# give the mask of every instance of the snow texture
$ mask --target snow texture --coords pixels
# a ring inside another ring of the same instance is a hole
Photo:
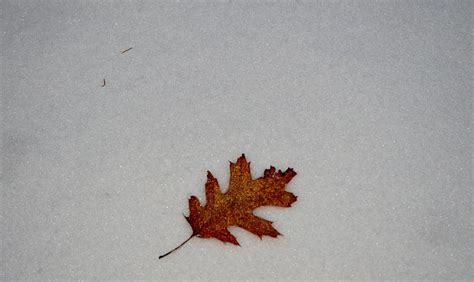
[[[1,279],[157,279],[161,280],[350,279],[473,279],[472,153],[472,1],[178,1],[23,1],[5,0],[0,2],[1,18]],[[206,171],[211,170],[225,189],[228,179],[228,161],[235,161],[243,152],[252,163],[254,177],[272,164],[281,169],[292,167],[299,173],[287,188],[299,197],[291,209],[261,208],[256,213],[272,221],[284,237],[261,239],[239,228],[231,228],[243,247],[196,238],[168,257],[157,258],[189,237],[191,230],[183,215],[188,213],[187,198],[194,194],[203,200]]]

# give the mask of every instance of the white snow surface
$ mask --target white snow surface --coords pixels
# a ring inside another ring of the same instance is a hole
[[[1,244],[0,279],[122,279],[195,280],[396,279],[473,279],[472,180],[472,13],[471,1],[62,1],[1,1]],[[194,238],[166,259],[157,257],[178,245],[192,233],[182,214],[188,214],[187,198],[195,194],[205,203],[204,190],[207,169],[213,173],[225,191],[229,177],[229,161],[234,161],[245,152],[256,178],[271,164],[282,170],[292,166],[298,174],[286,188],[299,197],[292,208],[262,207],[255,213],[271,221],[284,236],[263,239],[236,227],[229,228],[241,243],[241,248],[212,239]]]

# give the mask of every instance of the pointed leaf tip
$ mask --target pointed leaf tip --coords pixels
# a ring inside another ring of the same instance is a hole
[[[237,163],[246,163],[246,159],[245,154],[243,154],[238,158]]]
[[[215,177],[213,175],[210,171],[207,171],[207,179],[210,180],[215,179]]]

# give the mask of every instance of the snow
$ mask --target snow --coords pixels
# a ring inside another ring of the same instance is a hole
[[[79,279],[239,280],[352,279],[473,279],[472,178],[472,1],[258,1],[254,2],[226,1],[4,1],[0,2],[1,60],[1,238],[2,242],[0,280]],[[230,228],[241,244],[241,248],[215,240],[193,239],[166,259],[157,258],[189,237],[191,230],[183,215],[188,213],[187,200],[193,194],[203,200],[206,171],[211,170],[225,190],[228,179],[228,161],[234,161],[244,152],[256,177],[272,164],[281,170],[291,166],[299,173],[287,187],[299,200],[290,209],[259,208],[257,214],[272,221],[284,237],[261,239],[239,228]]]

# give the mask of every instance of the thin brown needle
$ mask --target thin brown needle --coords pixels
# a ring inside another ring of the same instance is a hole
[[[131,47],[121,52],[122,55],[124,53],[127,52],[133,48]]]

